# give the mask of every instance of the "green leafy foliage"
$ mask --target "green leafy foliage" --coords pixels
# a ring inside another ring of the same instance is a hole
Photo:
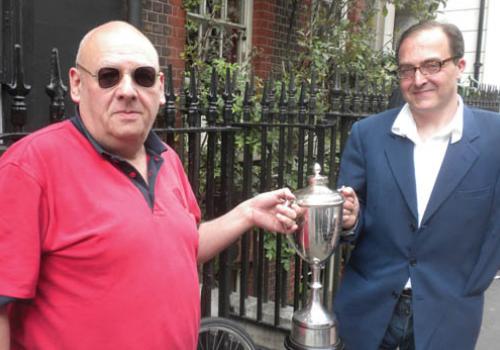
[[[387,3],[393,4],[397,10],[404,10],[411,15],[418,21],[433,19],[435,18],[440,5],[446,6],[447,0],[387,0]]]
[[[360,77],[361,87],[380,86],[391,87],[396,79],[394,72],[397,67],[392,49],[387,42],[383,51],[375,47],[376,35],[376,19],[381,14],[385,17],[388,13],[388,5],[393,4],[397,11],[402,11],[418,20],[433,19],[440,4],[445,5],[447,0],[312,0],[308,2],[297,2],[302,6],[295,16],[306,16],[303,22],[291,17],[292,23],[303,23],[296,29],[296,49],[290,51],[289,57],[285,57],[280,78],[289,86],[290,78],[294,77],[296,83],[303,81],[311,82],[311,69],[317,75],[318,91],[316,105],[319,117],[329,109],[328,85],[334,80],[335,72],[341,72]],[[251,60],[257,52],[253,52],[244,62],[236,63],[214,56],[212,39],[219,29],[213,20],[204,22],[204,34],[200,35],[198,30],[200,23],[188,18],[186,22],[187,38],[183,57],[189,66],[194,67],[200,80],[199,85],[203,113],[204,104],[208,97],[212,67],[216,69],[219,79],[219,87],[223,87],[227,68],[231,73],[235,85],[233,111],[234,116],[241,119],[243,104],[243,93],[246,82],[250,80],[251,72]],[[241,164],[243,145],[248,144],[256,160],[261,151],[260,136],[255,129],[248,139],[243,139],[242,133],[236,133],[235,146],[236,171],[234,181],[237,187],[242,185],[242,171]],[[297,160],[294,154],[286,154],[286,162],[287,170],[284,183],[293,189],[297,189]],[[271,260],[276,259],[276,235],[266,235],[264,244],[267,258]],[[281,263],[287,269],[294,252],[283,238]],[[268,139],[270,147],[274,155],[278,150],[278,129],[269,129]],[[252,103],[257,106],[261,98],[263,82],[255,76],[254,87],[256,94],[252,95]],[[220,9],[221,0],[211,0],[207,9],[209,18],[216,18]],[[183,7],[190,12],[199,13],[201,0],[183,0]],[[253,108],[250,121],[258,121],[260,116]],[[271,163],[272,177],[277,171],[277,161]],[[217,104],[221,109],[224,103],[219,92]],[[274,91],[277,100],[281,86],[277,86]],[[297,142],[298,138],[295,133],[291,139]],[[258,180],[258,174],[253,175],[254,182]],[[205,184],[201,183],[201,189],[203,193]],[[327,163],[325,173],[329,172]],[[279,108],[275,105],[274,112]]]

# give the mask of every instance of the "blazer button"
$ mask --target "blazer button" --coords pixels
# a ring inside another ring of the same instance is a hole
[[[410,262],[410,266],[415,266],[417,263],[417,259],[413,258],[411,260],[410,258],[409,264]]]

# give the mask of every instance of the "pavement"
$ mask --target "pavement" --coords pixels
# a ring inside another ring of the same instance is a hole
[[[485,293],[485,303],[483,317],[483,321],[478,341],[475,350],[496,350],[500,349],[500,270],[497,277]],[[251,336],[259,345],[259,349],[283,349],[283,345],[285,333],[277,332],[270,329],[255,326],[251,324],[245,324],[244,328],[249,332]],[[213,297],[212,300],[219,300]]]
[[[483,321],[477,345],[475,350],[493,350],[500,349],[500,272],[499,274],[486,292],[485,304],[483,317]]]

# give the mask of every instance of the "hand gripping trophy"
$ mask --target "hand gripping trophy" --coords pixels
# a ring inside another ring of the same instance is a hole
[[[337,329],[337,322],[333,312],[329,312],[322,304],[320,298],[320,291],[322,287],[320,280],[320,271],[324,263],[332,254],[337,246],[342,229],[342,212],[344,200],[340,193],[327,187],[328,178],[320,174],[321,168],[318,164],[314,164],[314,175],[308,177],[309,186],[296,192],[296,203],[301,209],[303,215],[299,221],[299,228],[292,234],[288,235],[289,241],[301,258],[309,264],[312,272],[311,293],[307,306],[293,314],[291,335],[285,339],[285,347],[289,350],[340,350],[340,342]]]

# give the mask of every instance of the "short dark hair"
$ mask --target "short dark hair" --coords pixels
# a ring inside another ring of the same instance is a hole
[[[449,47],[452,57],[456,57],[455,62],[464,55],[464,41],[463,36],[460,30],[456,25],[449,23],[443,23],[433,20],[427,20],[413,25],[403,32],[398,43],[396,53],[396,58],[399,63],[399,54],[400,48],[402,44],[406,39],[414,34],[422,31],[436,28],[440,28],[444,33],[448,39]]]

